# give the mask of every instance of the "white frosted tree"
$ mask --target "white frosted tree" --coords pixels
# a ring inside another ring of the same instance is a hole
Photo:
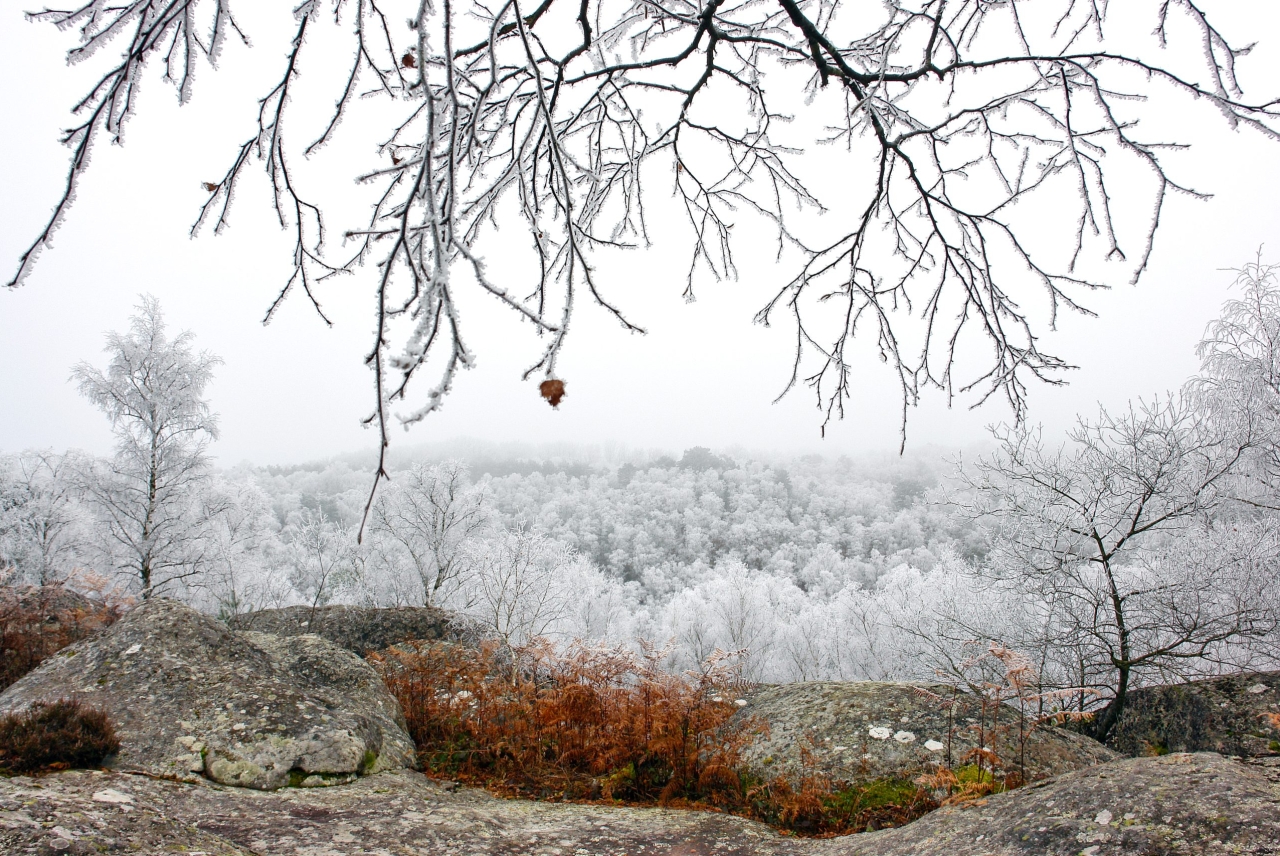
[[[107,335],[108,368],[103,372],[85,362],[74,367],[72,375],[82,394],[107,415],[117,439],[115,456],[94,465],[84,483],[88,495],[97,508],[113,543],[116,567],[131,576],[145,599],[200,573],[199,514],[193,504],[210,473],[206,445],[218,436],[217,419],[204,396],[220,358],[192,350],[193,333],[186,331],[170,339],[158,300],[144,295],[126,333],[112,332]]]
[[[394,563],[398,553],[413,577],[409,587],[418,606],[433,606],[444,600],[466,570],[468,542],[482,532],[491,522],[483,491],[468,484],[466,466],[455,460],[436,465],[416,465],[396,475],[381,492],[373,506],[370,521],[370,535],[376,541],[388,541],[395,546],[383,558]]]
[[[1280,278],[1277,266],[1265,264],[1259,259],[1237,271],[1236,284],[1241,294],[1225,303],[1218,318],[1210,323],[1198,348],[1202,371],[1188,385],[1201,411],[1231,433],[1246,439],[1250,448],[1236,484],[1238,497],[1262,509],[1280,510]]]
[[[18,578],[35,585],[46,585],[65,580],[85,561],[85,548],[89,535],[86,516],[79,500],[77,473],[85,462],[74,452],[60,455],[48,450],[29,450],[16,455],[0,458],[0,568],[13,567]]]
[[[1036,430],[1016,429],[997,434],[1001,450],[969,471],[967,514],[991,527],[993,551],[983,569],[994,581],[1013,585],[1053,609],[1050,644],[1081,659],[1077,682],[1095,690],[1110,703],[1096,720],[1094,735],[1104,740],[1123,711],[1128,690],[1138,676],[1190,669],[1189,664],[1209,659],[1234,640],[1244,642],[1269,634],[1275,627],[1275,603],[1262,583],[1273,578],[1280,561],[1271,527],[1224,534],[1232,525],[1230,485],[1248,449],[1239,435],[1224,431],[1183,398],[1177,397],[1113,415],[1103,410],[1095,421],[1082,420],[1061,449],[1047,448]],[[1208,554],[1201,548],[1207,542],[1217,545]]]
[[[786,660],[784,626],[805,608],[804,594],[790,580],[752,571],[736,558],[722,561],[704,580],[674,596],[665,606],[661,632],[676,642],[676,655],[683,666],[693,668],[704,662],[716,649],[739,654],[742,675],[749,680],[778,680],[791,672]]]
[[[198,506],[201,517],[201,552],[204,568],[198,587],[188,594],[191,599],[224,618],[246,612],[287,605],[292,592],[288,574],[282,569],[284,548],[279,539],[279,527],[272,512],[268,495],[252,481],[218,475],[212,478],[200,495]]]
[[[336,521],[327,518],[322,512],[305,507],[293,513],[282,534],[285,546],[284,558],[288,568],[288,578],[296,592],[302,596],[310,610],[309,621],[314,620],[316,610],[333,602],[336,597],[359,584],[358,546],[354,532]]]
[[[568,594],[567,607],[556,628],[558,637],[564,641],[578,640],[616,644],[633,643],[645,633],[648,613],[640,604],[640,585],[635,582],[624,582],[608,576],[586,558],[580,555],[561,570],[561,590]]]
[[[581,559],[569,548],[541,534],[521,528],[503,530],[486,539],[472,542],[468,551],[470,572],[453,595],[453,606],[477,619],[482,625],[509,646],[519,646],[554,632],[570,613],[571,601],[579,595],[567,585],[573,575],[567,572],[568,567]]]

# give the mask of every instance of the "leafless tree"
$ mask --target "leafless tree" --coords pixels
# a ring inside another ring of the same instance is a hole
[[[1104,740],[1124,708],[1126,694],[1136,676],[1193,672],[1228,651],[1229,643],[1264,638],[1277,628],[1276,599],[1270,592],[1280,560],[1280,530],[1271,522],[1236,519],[1231,512],[1230,482],[1246,451],[1239,437],[1220,432],[1183,397],[1140,406],[1118,416],[1102,411],[1096,421],[1081,420],[1064,448],[1046,448],[1037,430],[1015,429],[999,432],[1000,452],[967,472],[971,497],[963,510],[992,527],[993,551],[982,571],[998,582],[1010,583],[1036,603],[1045,644],[1059,661],[1079,660],[1078,673],[1068,661],[1063,671],[1069,684],[1091,688],[1110,703],[1094,724],[1095,735]]]
[[[327,606],[342,591],[358,582],[357,546],[355,534],[336,522],[325,517],[323,513],[304,507],[293,514],[283,534],[289,579],[296,591],[306,599],[309,609],[308,626],[314,621],[316,612],[320,607]]]
[[[454,606],[473,616],[508,646],[519,646],[548,634],[559,621],[567,615],[574,593],[566,589],[566,568],[575,558],[569,549],[539,534],[524,529],[502,530],[493,537],[470,543],[468,563],[472,569],[463,586],[455,595]]]
[[[130,333],[108,333],[106,350],[112,357],[106,374],[84,362],[74,367],[72,376],[83,395],[108,415],[117,438],[116,455],[98,462],[85,474],[84,489],[99,511],[115,545],[120,568],[138,580],[143,598],[199,572],[199,517],[194,506],[198,491],[209,476],[209,461],[205,452],[208,442],[217,438],[217,420],[203,396],[221,359],[207,352],[195,353],[190,346],[194,337],[189,331],[169,339],[158,300],[144,296],[132,320]]]
[[[1223,430],[1255,437],[1248,458],[1248,466],[1241,468],[1237,482],[1237,496],[1253,506],[1270,511],[1280,509],[1280,280],[1276,266],[1263,263],[1261,257],[1238,271],[1236,283],[1241,292],[1239,297],[1226,301],[1218,318],[1209,324],[1198,348],[1202,371],[1188,384],[1202,412],[1222,424]]]
[[[79,501],[78,480],[76,476],[84,463],[76,453],[56,454],[48,450],[31,450],[0,459],[0,568],[14,566],[28,582],[42,586],[65,580],[84,558],[87,522]]]
[[[252,481],[215,477],[202,491],[196,504],[200,518],[199,548],[204,560],[199,589],[183,593],[186,598],[224,619],[243,613],[286,606],[292,591],[283,566],[287,564],[278,535],[279,527],[271,510],[270,497]]]
[[[393,540],[409,561],[420,587],[418,591],[419,605],[432,606],[440,600],[442,587],[453,584],[463,571],[467,542],[481,532],[489,522],[482,492],[466,483],[466,465],[453,461],[433,466],[417,465],[397,476],[373,505],[371,525],[375,535]]]
[[[757,322],[787,317],[794,328],[797,357],[784,391],[808,385],[827,420],[842,415],[850,393],[854,339],[864,335],[898,379],[905,414],[927,388],[1006,399],[1020,420],[1029,379],[1058,383],[1067,360],[1041,349],[1040,338],[1062,310],[1087,312],[1081,297],[1117,278],[1137,278],[1146,269],[1169,194],[1201,195],[1170,172],[1165,154],[1185,141],[1149,138],[1139,123],[1154,113],[1217,114],[1226,125],[1279,139],[1280,101],[1245,97],[1236,68],[1250,47],[1233,44],[1193,0],[1152,0],[1144,5],[1055,0],[1035,4],[986,0],[888,0],[876,5],[837,0],[508,0],[495,4],[441,0],[302,0],[281,74],[245,94],[257,100],[256,121],[195,222],[224,229],[235,193],[255,159],[265,166],[280,224],[294,234],[293,271],[267,315],[296,287],[321,309],[313,286],[322,279],[375,261],[377,324],[367,361],[377,380],[372,422],[386,443],[391,403],[407,399],[410,382],[430,361],[437,381],[397,418],[413,424],[437,409],[459,370],[473,364],[456,307],[460,289],[475,288],[510,308],[544,336],[545,347],[526,373],[552,378],[575,306],[583,293],[637,332],[594,273],[599,252],[649,243],[652,206],[675,206],[686,227],[689,299],[697,275],[736,276],[735,246],[760,240],[748,222],[763,223],[775,239],[781,279]],[[201,61],[215,62],[228,39],[246,39],[225,0],[84,0],[74,8],[31,16],[80,33],[69,60],[102,62],[105,70],[76,108],[79,122],[64,135],[73,153],[65,192],[13,278],[21,281],[65,215],[97,143],[120,140],[150,59],[187,101]],[[381,99],[384,129],[370,162],[351,171],[379,188],[372,216],[361,226],[344,210],[344,248],[326,245],[329,217],[296,169],[298,159],[317,154],[364,98]],[[532,275],[524,282],[499,282],[483,262],[493,234],[510,222],[525,228]],[[302,87],[303,69],[343,61],[349,70],[333,94]],[[331,113],[323,131],[311,140],[301,128],[320,102]],[[1152,213],[1135,224],[1115,215],[1122,203]],[[966,367],[956,357],[985,349],[989,358]]]

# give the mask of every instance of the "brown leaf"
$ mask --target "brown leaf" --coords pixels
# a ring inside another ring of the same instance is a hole
[[[416,68],[416,59],[412,53],[413,52],[407,52],[402,58],[402,65],[407,68]]]
[[[551,405],[554,408],[558,407],[561,400],[566,394],[564,381],[557,379],[548,379],[541,382],[539,389],[540,393]]]
[[[219,185],[214,183],[208,182],[203,182],[202,184],[205,189],[210,192],[215,192],[218,188]]]
[[[394,165],[399,165],[403,159],[398,157],[393,154],[391,158]]]

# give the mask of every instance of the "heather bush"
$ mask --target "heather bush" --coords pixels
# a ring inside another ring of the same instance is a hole
[[[98,766],[104,758],[118,751],[120,745],[105,712],[83,706],[75,699],[64,699],[46,704],[36,704],[24,711],[0,718],[0,771],[8,775]]]

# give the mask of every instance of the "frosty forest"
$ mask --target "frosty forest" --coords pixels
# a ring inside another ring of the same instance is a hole
[[[78,0],[67,7],[0,11],[0,259],[0,764],[0,851],[262,854],[445,853],[533,856],[734,852],[779,856],[1043,856],[1275,852],[1280,830],[1280,289],[1275,200],[1280,194],[1280,12],[1254,0],[227,0]]]
[[[86,361],[73,370],[80,389],[112,422],[119,444],[112,458],[36,449],[6,456],[0,474],[0,561],[9,584],[62,584],[119,598],[174,597],[220,617],[285,605],[435,606],[467,615],[507,645],[522,646],[537,638],[611,646],[658,645],[674,669],[696,669],[718,653],[734,653],[747,681],[975,679],[975,656],[996,644],[1032,661],[1042,705],[1081,712],[1099,710],[1133,686],[1275,664],[1280,636],[1280,516],[1280,281],[1274,268],[1256,262],[1240,270],[1236,291],[1197,347],[1202,370],[1181,389],[1117,412],[1084,413],[1069,436],[1046,436],[1033,426],[994,428],[994,450],[976,457],[917,453],[898,459],[753,458],[691,447],[678,457],[568,449],[550,459],[466,444],[396,458],[365,516],[372,462],[354,457],[298,466],[216,469],[207,455],[219,423],[204,389],[220,361],[198,348],[194,333],[168,330],[158,301],[144,297],[128,330],[108,336],[105,372]]]
[[[948,854],[1148,853],[1274,849],[1280,757],[1280,275],[1273,238],[1280,120],[1275,12],[1251,2],[1028,0],[301,0],[83,0],[26,14],[31,44],[0,28],[4,116],[35,115],[68,93],[55,172],[34,154],[0,158],[8,262],[0,337],[0,479],[0,814],[42,819],[0,824],[0,847],[120,850],[108,811],[159,852],[416,852],[535,853],[810,852],[750,821],[813,837],[898,828],[865,844],[884,854]],[[105,426],[92,452],[77,450],[58,390]],[[362,450],[326,439],[335,421],[369,429]],[[287,789],[286,798],[232,810],[233,791]],[[713,808],[696,820],[624,807]],[[233,463],[257,438],[287,451]],[[747,398],[786,416],[725,415]],[[526,812],[466,790],[541,801]],[[1222,188],[1262,198],[1254,205],[1211,201]],[[1200,700],[1165,716],[1191,680]],[[931,443],[908,442],[920,419],[932,421]],[[805,441],[788,409],[803,398]],[[195,832],[241,843],[206,849]],[[359,393],[330,360],[360,372]]]

